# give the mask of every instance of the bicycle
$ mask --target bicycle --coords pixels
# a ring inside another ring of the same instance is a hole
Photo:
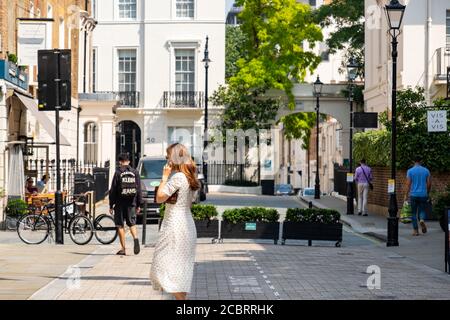
[[[100,243],[105,245],[109,244],[113,242],[117,239],[118,233],[114,220],[110,215],[106,214],[102,214],[96,217],[92,217],[91,213],[86,211],[86,195],[78,195],[77,198],[74,202],[76,209],[82,214],[87,215],[92,221],[94,228],[94,233],[95,237]]]
[[[17,223],[17,232],[20,239],[26,244],[37,245],[45,241],[50,235],[53,239],[53,233],[52,231],[56,229],[56,223],[53,216],[55,213],[55,209],[46,204],[39,210],[40,212],[36,214],[37,209],[19,219]],[[82,214],[71,215],[69,209],[74,203],[64,204],[62,209],[64,218],[63,225],[63,229],[68,233],[73,242],[79,245],[84,245],[90,242],[94,234],[94,228],[90,219]],[[69,216],[70,219],[68,223]]]

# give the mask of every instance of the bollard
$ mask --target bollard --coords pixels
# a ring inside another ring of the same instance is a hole
[[[142,233],[142,245],[145,245],[146,243],[146,233],[147,215],[147,202],[144,202],[143,211],[143,219],[142,224],[143,228]]]
[[[313,206],[312,201],[309,201],[308,205],[310,210],[311,208],[312,210]]]

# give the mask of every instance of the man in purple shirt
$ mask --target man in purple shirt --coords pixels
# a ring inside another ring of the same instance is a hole
[[[367,210],[367,206],[368,196],[369,187],[373,179],[372,172],[371,168],[366,165],[365,159],[360,160],[360,166],[356,168],[355,175],[355,181],[357,185],[358,199],[358,215],[368,216]]]

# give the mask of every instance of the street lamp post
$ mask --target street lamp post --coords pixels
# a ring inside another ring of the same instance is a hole
[[[398,43],[397,39],[400,33],[400,29],[406,7],[397,0],[391,0],[389,4],[385,6],[389,29],[392,40],[392,111],[392,130],[391,153],[391,178],[394,184],[394,188],[389,195],[389,211],[388,223],[387,246],[390,247],[399,245],[398,238],[398,224],[399,220],[397,216],[398,212],[398,207],[396,193],[396,149],[397,127],[396,121],[397,95],[397,61],[398,53],[397,49]]]
[[[319,166],[319,133],[320,103],[319,98],[322,92],[323,83],[320,80],[319,76],[317,76],[317,80],[313,83],[314,94],[316,98],[316,167],[315,190],[315,199],[320,199],[320,187]]]
[[[353,83],[357,76],[359,65],[355,59],[351,57],[347,66],[347,70],[349,83],[349,92],[350,114],[350,123],[349,154],[349,173],[353,175],[353,89],[354,87]],[[347,215],[354,215],[354,184],[353,180],[347,182]]]
[[[204,54],[204,58],[202,61],[205,67],[205,96],[204,101],[205,105],[204,114],[204,138],[203,153],[202,160],[203,172],[206,189],[208,191],[208,171],[206,155],[208,144],[208,78],[209,64],[211,61],[209,58],[209,38],[210,37],[206,36],[206,40]]]

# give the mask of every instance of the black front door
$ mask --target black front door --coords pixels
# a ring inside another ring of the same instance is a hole
[[[118,155],[122,153],[128,153],[131,162],[131,166],[135,169],[141,156],[141,131],[139,127],[135,122],[131,121],[123,121],[119,123],[118,130],[116,136],[116,148],[117,152],[116,159],[116,163],[118,160]]]

